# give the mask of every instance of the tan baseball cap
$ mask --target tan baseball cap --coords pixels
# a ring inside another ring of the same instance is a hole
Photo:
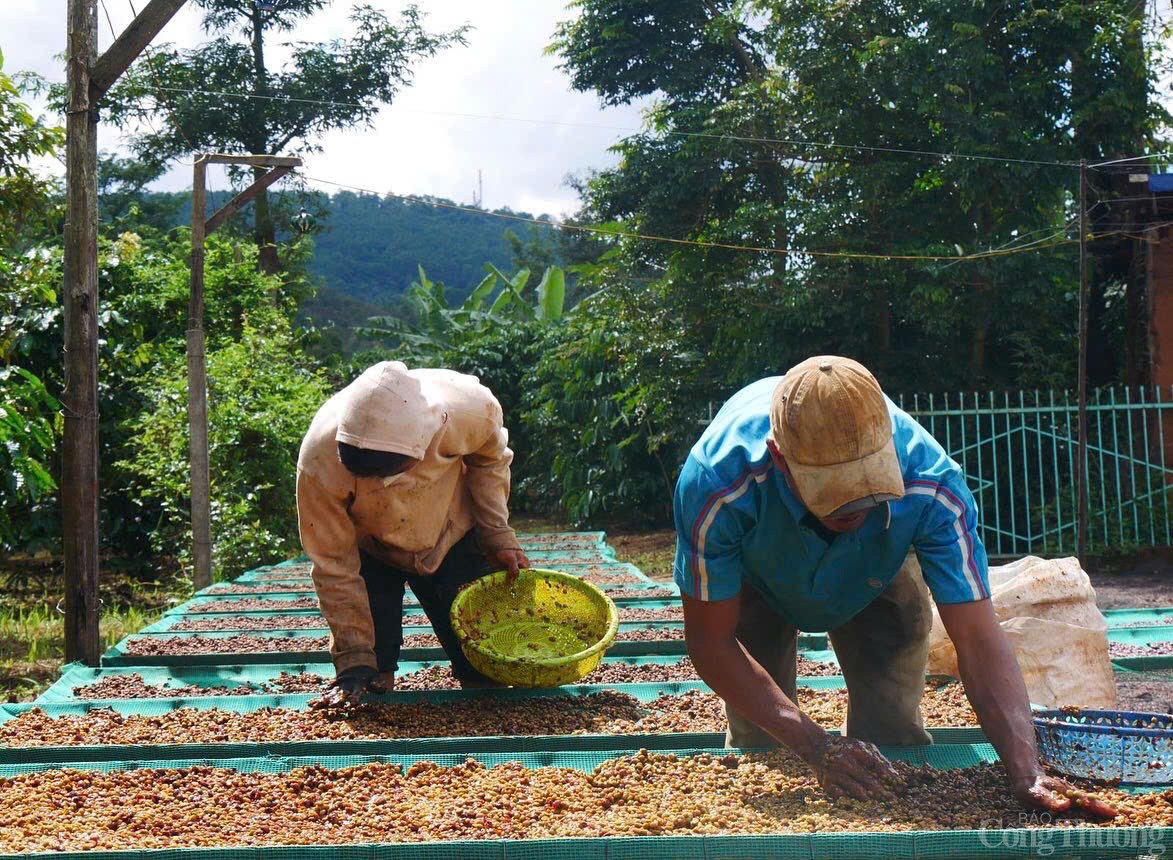
[[[783,456],[806,507],[818,518],[853,512],[904,496],[904,484],[893,440],[891,419],[879,383],[864,366],[853,360],[838,356],[813,356],[790,369],[774,390],[770,411],[771,436]]]

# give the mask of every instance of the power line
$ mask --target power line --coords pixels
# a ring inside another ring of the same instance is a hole
[[[1077,163],[961,153],[940,152],[907,148],[850,144],[781,138],[763,138],[738,135],[666,130],[661,133],[666,135],[746,143],[751,143],[909,155],[925,157],[1053,167],[1077,168]],[[497,114],[485,114],[402,108],[406,112],[425,115],[442,116],[576,128],[588,128],[634,134],[640,133],[640,129],[589,123],[519,117]],[[158,86],[160,90],[191,95],[199,95],[340,107],[369,108],[367,104],[351,102],[256,94],[230,91]]]
[[[301,174],[306,180],[347,190],[432,206],[439,208],[547,227],[552,227],[612,238],[629,239],[715,249],[786,255],[885,261],[948,262],[966,262],[1033,252],[1066,245],[1078,244],[1078,239],[1055,240],[1043,245],[1050,237],[1015,248],[998,249],[966,255],[914,255],[819,251],[797,248],[781,248],[695,240],[616,230],[590,225],[555,223],[512,213],[495,212],[409,195],[382,192]],[[1090,238],[1094,240],[1115,234],[1111,232]]]
[[[1141,161],[1148,159],[1159,158],[1173,159],[1173,151],[1156,153],[1112,160],[1089,165],[1092,168],[1099,168],[1107,166],[1127,164],[1127,163]]]

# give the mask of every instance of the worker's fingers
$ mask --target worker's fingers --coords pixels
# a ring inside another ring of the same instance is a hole
[[[828,774],[823,786],[824,793],[832,800],[842,797],[849,797],[857,799],[866,799],[870,793],[868,787],[845,773],[839,772],[832,774]]]
[[[1064,780],[1053,777],[1045,777],[1038,782],[1045,788],[1068,802],[1068,808],[1073,806],[1082,810],[1091,815],[1102,818],[1114,818],[1118,813],[1114,807],[1106,802],[1090,796]]]
[[[860,743],[859,759],[871,774],[880,779],[887,781],[895,781],[898,777],[897,771],[890,761],[884,756],[874,744],[868,742]]]
[[[1044,780],[1038,780],[1030,787],[1026,800],[1028,805],[1041,809],[1054,814],[1065,812],[1071,807],[1071,800],[1048,786]]]
[[[319,697],[308,704],[312,709],[330,709],[338,707],[341,691],[336,688],[329,688]]]
[[[1103,800],[1086,796],[1078,796],[1072,799],[1073,805],[1081,809],[1094,816],[1106,819],[1110,819],[1114,818],[1119,814],[1117,809]]]

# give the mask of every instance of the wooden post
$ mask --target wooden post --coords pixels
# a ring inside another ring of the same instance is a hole
[[[1088,472],[1087,464],[1087,362],[1088,340],[1088,308],[1089,302],[1087,268],[1088,257],[1087,252],[1088,170],[1087,159],[1082,159],[1080,165],[1079,228],[1079,294],[1078,377],[1078,438],[1076,471],[1077,491],[1077,555],[1082,568],[1087,569],[1088,500],[1087,495]]]
[[[197,590],[211,585],[210,488],[208,437],[204,313],[205,196],[207,155],[198,155],[194,161],[192,203],[192,239],[189,314],[187,333],[188,392],[189,398],[189,438],[191,469],[191,515],[193,542],[193,585]]]
[[[207,403],[205,334],[203,326],[204,309],[205,237],[213,232],[259,193],[302,164],[301,158],[257,155],[200,154],[194,162],[192,201],[192,238],[189,317],[187,336],[190,458],[191,464],[191,515],[193,542],[193,585],[197,590],[211,585],[210,484]],[[236,164],[270,169],[210,217],[206,218],[206,169],[208,164]]]
[[[68,0],[67,23],[66,215],[64,237],[63,291],[65,387],[61,397],[64,419],[61,493],[63,522],[65,642],[65,658],[97,666],[100,654],[99,620],[98,445],[98,266],[97,147],[98,101],[186,0],[152,0],[127,30],[101,58],[97,58],[97,0]]]
[[[67,44],[67,128],[66,159],[68,212],[64,232],[63,291],[65,386],[62,396],[64,419],[62,482],[65,632],[65,658],[96,667],[100,656],[98,588],[99,546],[98,523],[98,436],[97,113],[90,76],[97,52],[97,0],[69,0]]]

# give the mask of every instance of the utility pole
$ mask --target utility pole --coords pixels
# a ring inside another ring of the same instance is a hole
[[[100,656],[98,581],[99,558],[98,511],[98,285],[97,128],[99,101],[186,0],[152,0],[101,57],[97,56],[97,0],[68,0],[67,19],[66,221],[64,234],[63,291],[65,386],[62,397],[64,419],[62,493],[65,594],[65,658],[96,666]]]
[[[1088,165],[1086,158],[1080,161],[1079,226],[1079,276],[1078,405],[1078,436],[1076,476],[1077,488],[1077,553],[1081,568],[1086,569],[1087,562],[1088,507],[1087,488],[1088,481],[1087,444],[1087,380],[1088,316],[1089,306],[1087,261]]]
[[[210,476],[208,435],[205,332],[203,326],[204,314],[205,239],[258,194],[302,164],[301,158],[257,155],[198,154],[195,159],[193,171],[190,292],[187,349],[189,407],[189,436],[191,475],[191,514],[193,545],[193,586],[198,590],[211,584]],[[206,172],[208,164],[246,165],[253,168],[259,178],[206,221]]]

